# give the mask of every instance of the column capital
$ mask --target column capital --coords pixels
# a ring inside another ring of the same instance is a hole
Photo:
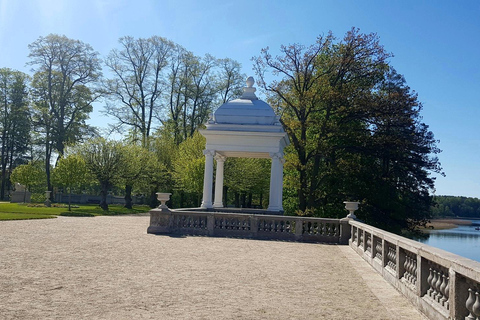
[[[215,158],[216,161],[219,162],[226,162],[224,161],[228,158],[227,157],[222,155],[218,153],[216,153]]]
[[[206,156],[213,156],[211,157],[215,156],[216,152],[215,150],[209,149],[205,149],[204,151],[203,149],[203,154]]]

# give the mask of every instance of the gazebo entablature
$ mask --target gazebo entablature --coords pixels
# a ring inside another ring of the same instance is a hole
[[[283,211],[282,201],[283,193],[283,167],[284,161],[283,150],[289,143],[288,137],[273,110],[268,104],[258,99],[255,95],[254,81],[251,76],[247,80],[247,86],[244,90],[244,94],[238,99],[225,103],[220,106],[206,125],[206,129],[199,131],[206,139],[206,148],[204,154],[206,158],[205,165],[203,199],[201,207],[205,209],[223,207],[223,172],[225,160],[229,157],[262,158],[268,158],[272,160],[271,169],[269,203],[268,211],[278,212]],[[213,177],[213,171],[214,157],[217,163],[214,200],[212,203]]]

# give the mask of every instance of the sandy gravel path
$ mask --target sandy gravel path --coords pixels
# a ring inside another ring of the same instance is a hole
[[[349,248],[329,245],[200,237],[178,237],[147,235],[148,217],[118,217],[73,218],[61,217],[56,219],[0,222],[0,319],[282,319],[425,319],[387,283],[366,264]],[[380,297],[371,290],[383,290]],[[365,283],[374,279],[375,287]]]

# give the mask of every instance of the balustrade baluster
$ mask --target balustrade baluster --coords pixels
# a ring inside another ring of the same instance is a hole
[[[433,291],[432,289],[432,285],[430,284],[432,284],[433,276],[433,272],[432,268],[429,268],[429,275],[427,279],[428,288],[430,288],[427,291],[428,296],[431,296]]]
[[[442,299],[441,297],[440,302],[441,303],[443,307],[444,306],[447,299],[445,293],[446,288],[447,284],[447,278],[445,274],[442,274],[442,282],[440,286],[440,291],[442,295]]]
[[[432,292],[431,296],[434,300],[437,294],[436,288],[437,276],[437,271],[433,269],[432,271],[433,273],[433,277],[431,283]]]
[[[413,263],[413,259],[409,254],[408,259],[408,266],[407,264],[408,272],[408,280],[409,282],[413,282],[413,267],[412,269]]]
[[[450,288],[449,283],[449,277],[446,278],[445,296],[446,299],[444,307],[445,306],[449,311],[449,292]]]
[[[476,299],[475,302],[472,307],[472,314],[477,317],[477,320],[479,319],[480,315],[480,294],[479,292],[475,292]]]
[[[405,271],[404,274],[404,278],[408,281],[410,281],[409,266],[410,258],[406,253],[405,255],[404,267]]]
[[[437,281],[435,285],[437,293],[436,300],[438,302],[440,302],[440,300],[443,296],[441,291],[440,289],[442,282],[442,278],[443,272],[439,271],[436,272],[438,272],[438,276]]]
[[[413,259],[413,282],[416,286],[417,278],[417,260],[416,255]]]
[[[469,296],[466,302],[466,307],[469,312],[469,315],[465,318],[475,320],[475,316],[472,314],[473,308],[473,306],[476,300],[474,296],[475,295],[472,289],[470,288],[468,289],[469,293]]]

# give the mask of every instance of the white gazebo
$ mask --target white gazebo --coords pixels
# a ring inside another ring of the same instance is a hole
[[[283,167],[284,161],[283,150],[289,143],[288,137],[282,126],[270,105],[255,96],[254,78],[250,77],[246,80],[247,85],[242,96],[238,99],[225,103],[218,108],[206,125],[206,129],[199,131],[206,138],[204,183],[202,209],[223,207],[223,196],[224,162],[229,157],[262,158],[268,158],[272,159],[268,211],[278,212],[283,211],[282,201],[283,185]],[[212,202],[213,179],[214,157],[217,162],[214,201]]]

